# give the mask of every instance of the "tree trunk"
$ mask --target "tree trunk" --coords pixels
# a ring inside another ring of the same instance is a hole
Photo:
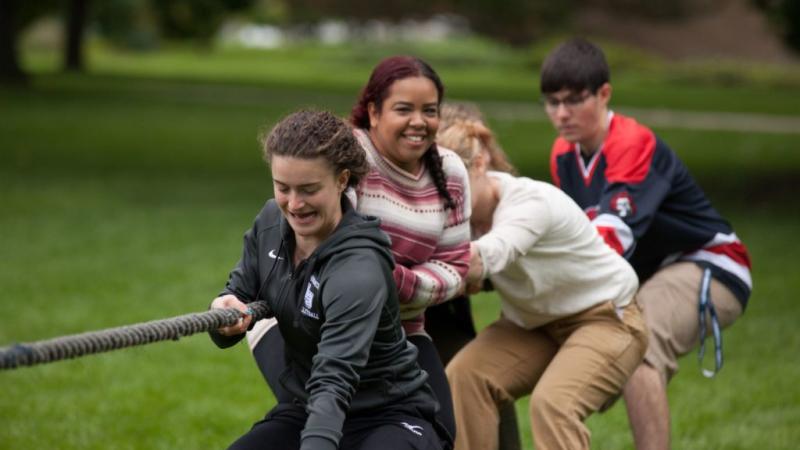
[[[89,0],[70,0],[68,3],[65,43],[65,50],[64,69],[67,71],[82,72],[84,68],[84,55],[83,50],[84,32],[89,3]]]
[[[18,29],[16,22],[20,5],[19,0],[0,0],[0,81],[24,81],[26,77],[20,66],[19,61],[17,45]]]

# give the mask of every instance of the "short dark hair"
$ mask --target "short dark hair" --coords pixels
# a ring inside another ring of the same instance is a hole
[[[337,175],[346,169],[349,173],[348,186],[356,186],[367,173],[369,168],[365,153],[353,134],[351,126],[328,111],[301,110],[284,117],[262,140],[263,157],[268,164],[274,156],[286,156],[304,159],[325,158]]]
[[[582,38],[573,38],[561,44],[548,54],[542,65],[540,76],[540,92],[544,94],[553,93],[563,89],[568,89],[576,92],[580,92],[586,89],[594,93],[604,84],[610,82],[610,71],[603,51],[597,46]]]

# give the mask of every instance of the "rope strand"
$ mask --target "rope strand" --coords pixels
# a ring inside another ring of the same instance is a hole
[[[12,369],[22,366],[29,366],[67,359],[166,340],[178,340],[182,337],[202,332],[210,331],[235,324],[243,314],[235,309],[214,309],[200,313],[193,313],[175,317],[113,328],[61,337],[29,343],[24,343],[0,348],[0,370]],[[252,312],[254,322],[272,315],[265,301],[257,301],[248,304]]]

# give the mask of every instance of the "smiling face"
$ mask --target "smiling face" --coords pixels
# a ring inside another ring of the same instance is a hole
[[[399,167],[413,174],[417,174],[422,166],[422,157],[433,143],[439,126],[439,96],[435,84],[426,77],[418,76],[397,80],[390,87],[387,95],[379,110],[373,102],[368,105],[370,124],[369,134],[377,150],[387,159]]]
[[[336,175],[329,163],[322,157],[308,159],[274,155],[270,162],[275,195],[275,199],[294,232],[298,246],[302,246],[309,253],[332,233],[342,217],[340,198],[348,180],[349,174],[347,169]]]
[[[608,110],[608,104],[611,94],[611,86],[607,83],[599,87],[596,93],[592,93],[588,90],[577,92],[566,88],[545,95],[545,109],[551,122],[561,137],[570,142],[580,144],[585,152],[592,153],[600,146],[605,136]]]

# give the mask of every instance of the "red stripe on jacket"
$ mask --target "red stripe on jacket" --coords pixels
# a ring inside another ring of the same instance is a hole
[[[609,126],[609,132],[604,142],[602,151],[606,161],[606,168],[605,176],[608,183],[641,183],[646,177],[649,172],[656,146],[656,138],[652,131],[638,123],[633,119],[615,114]],[[609,133],[613,126],[615,133]]]
[[[621,242],[617,236],[616,230],[614,227],[602,226],[597,226],[596,228],[600,235],[608,245],[620,255],[624,254],[624,250]]]
[[[724,244],[702,249],[717,254],[723,255],[728,257],[738,264],[751,269],[751,263],[749,255],[745,246],[740,242],[734,242],[732,243]]]

